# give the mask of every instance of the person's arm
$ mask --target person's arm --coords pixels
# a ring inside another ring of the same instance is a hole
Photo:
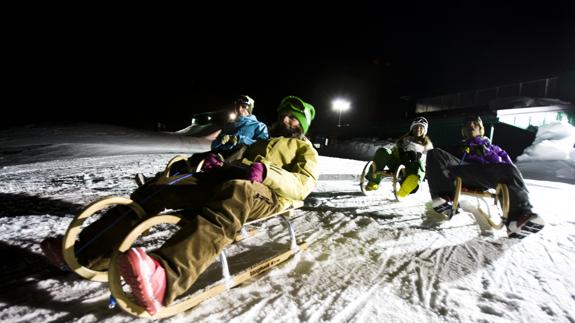
[[[467,156],[466,160],[472,162],[484,164],[490,164],[505,163],[512,164],[511,160],[506,152],[498,146],[493,144],[486,138],[481,138],[474,140],[468,140],[468,145],[464,146],[467,148]]]
[[[403,145],[404,154],[403,152],[404,159],[403,162],[410,163],[415,162],[421,160],[423,155],[426,151],[426,147],[420,143],[415,141],[413,141],[409,138],[406,138],[405,142]]]
[[[507,152],[498,146],[496,145],[492,145],[494,153],[498,156],[501,163],[512,164],[512,161]]]
[[[227,130],[225,126],[220,132],[216,138],[216,139],[212,141],[211,146],[211,150],[216,150],[222,146],[224,145],[221,142],[222,138],[227,132]]]
[[[254,138],[257,140],[267,140],[269,137],[268,129],[266,125],[262,122],[260,122],[257,128]]]
[[[213,141],[212,140],[211,146],[211,150],[216,150],[222,146],[221,142],[221,138],[218,138]]]
[[[312,192],[316,185],[319,174],[318,153],[310,143],[299,147],[295,161],[291,164],[289,171],[277,165],[275,165],[264,159],[258,160],[266,165],[267,170],[267,174],[263,182],[282,197],[293,200],[303,200]]]
[[[257,141],[249,137],[244,135],[238,135],[240,134],[236,135],[237,139],[237,144],[241,144],[248,145],[248,146],[256,142],[254,141]]]
[[[250,145],[254,143],[258,140],[267,140],[269,137],[267,130],[267,126],[263,123],[259,122],[252,128],[254,130],[249,133],[249,136],[238,134],[237,136],[239,145],[240,144]]]
[[[432,141],[428,138],[427,139],[427,144],[425,146],[425,152],[426,152],[434,148]]]

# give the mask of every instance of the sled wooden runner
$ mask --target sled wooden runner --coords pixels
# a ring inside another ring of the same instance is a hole
[[[76,242],[79,235],[82,230],[83,223],[92,215],[106,207],[114,205],[125,205],[131,208],[139,218],[145,218],[145,212],[140,205],[128,198],[113,196],[111,197],[105,197],[94,202],[89,205],[78,215],[71,222],[63,238],[63,253],[64,259],[68,267],[77,274],[86,279],[95,281],[106,282],[108,278],[108,274],[107,271],[96,271],[82,265],[78,262],[76,255],[77,250]]]
[[[393,191],[396,201],[401,201],[397,194],[400,188],[400,181],[406,176],[405,171],[405,167],[403,164],[399,165],[397,169],[393,172],[389,171],[390,170],[377,171],[375,162],[369,160],[364,167],[360,176],[360,181],[359,185],[362,193],[367,196],[371,195],[378,190],[368,191],[365,188],[368,182],[366,176],[370,170],[376,175],[383,176],[381,178],[392,177],[392,187]]]
[[[163,177],[167,178],[171,176],[172,176],[171,171],[171,167],[176,163],[181,161],[185,161],[186,167],[189,173],[190,172],[197,173],[201,171],[204,161],[205,160],[201,160],[198,164],[199,165],[191,165],[189,161],[189,157],[185,155],[176,155],[169,160],[163,172]]]
[[[170,170],[173,164],[177,163],[175,162],[183,161],[185,162],[188,169],[190,169],[191,168],[189,163],[188,161],[188,157],[184,155],[176,155],[169,160],[165,168],[164,173],[164,177],[166,177],[166,178],[170,176]]]
[[[495,229],[501,229],[505,224],[505,219],[507,218],[509,211],[509,191],[506,184],[497,184],[496,188],[494,193],[487,190],[479,190],[467,189],[462,186],[462,180],[460,177],[456,177],[455,182],[455,192],[452,206],[454,211],[458,209],[461,195],[471,196],[485,200],[486,199],[493,199],[494,206],[498,206],[500,209],[500,221],[494,221],[490,215],[486,214],[482,211],[480,213],[489,225]]]
[[[131,295],[123,291],[121,278],[116,264],[118,255],[122,252],[127,251],[141,234],[150,228],[155,225],[166,223],[171,224],[177,224],[184,219],[179,215],[161,215],[153,217],[144,221],[134,228],[123,241],[118,248],[112,255],[108,276],[110,291],[116,302],[124,311],[136,316],[157,319],[172,316],[190,309],[207,299],[222,293],[229,289],[241,284],[247,280],[284,262],[297,253],[306,249],[309,245],[305,242],[296,243],[295,238],[295,234],[291,226],[287,220],[284,214],[290,214],[303,204],[278,212],[252,222],[246,223],[247,225],[267,220],[273,217],[280,216],[283,220],[287,222],[291,237],[291,245],[290,249],[277,255],[271,257],[260,262],[237,274],[230,276],[227,267],[227,261],[223,252],[220,256],[223,272],[223,279],[208,287],[202,291],[176,302],[169,306],[163,307],[156,314],[152,316],[141,306],[132,300]]]

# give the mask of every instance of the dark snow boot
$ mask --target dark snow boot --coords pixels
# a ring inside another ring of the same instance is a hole
[[[544,221],[541,217],[534,213],[528,212],[527,214],[523,214],[515,220],[510,221],[507,225],[508,237],[513,238],[522,239],[531,234],[536,233],[543,229],[544,225]]]
[[[140,187],[141,187],[145,184],[146,180],[145,176],[141,173],[137,173],[135,176],[135,181],[139,188]]]
[[[53,237],[47,238],[41,242],[40,246],[43,253],[46,257],[49,263],[63,271],[70,271],[70,270],[65,262],[63,254],[63,239],[62,235],[57,237]]]

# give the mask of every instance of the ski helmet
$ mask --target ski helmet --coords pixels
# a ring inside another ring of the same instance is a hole
[[[253,99],[246,95],[240,95],[234,102],[235,105],[241,105],[246,107],[249,113],[251,115],[255,104],[255,102]]]

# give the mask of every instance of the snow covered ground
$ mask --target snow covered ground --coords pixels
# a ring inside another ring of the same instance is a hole
[[[491,230],[478,224],[473,212],[464,212],[447,221],[434,217],[426,208],[429,198],[427,187],[402,202],[394,202],[390,186],[384,186],[375,196],[363,197],[357,185],[364,161],[321,156],[322,173],[317,187],[293,219],[298,237],[309,242],[311,247],[295,258],[224,294],[208,300],[192,310],[162,321],[169,322],[551,322],[575,322],[575,213],[572,209],[575,196],[575,131],[568,125],[554,125],[542,129],[534,146],[530,147],[518,165],[524,170],[534,209],[545,218],[547,225],[542,231],[521,241],[507,239],[504,232]],[[0,322],[145,322],[116,309],[107,309],[109,292],[105,283],[90,282],[50,267],[40,253],[39,243],[46,237],[64,233],[73,216],[89,203],[103,196],[114,195],[126,196],[136,188],[132,175],[140,171],[149,176],[162,169],[172,155],[204,149],[205,142],[194,143],[181,136],[150,135],[122,130],[83,125],[81,129],[66,128],[76,134],[73,142],[61,144],[67,136],[57,137],[59,131],[43,130],[43,136],[26,136],[26,129],[20,129],[17,136],[7,132],[0,133],[0,253],[2,260],[0,267]],[[231,271],[244,269],[264,254],[285,248],[286,236],[279,221],[271,220],[265,231],[253,238],[230,248]],[[207,283],[217,269],[217,262],[198,283]],[[465,210],[473,211],[474,199],[464,202]],[[564,145],[552,145],[558,141],[566,141]],[[551,163],[562,168],[545,167]],[[32,135],[39,129],[27,129]],[[544,160],[553,153],[553,160]]]

